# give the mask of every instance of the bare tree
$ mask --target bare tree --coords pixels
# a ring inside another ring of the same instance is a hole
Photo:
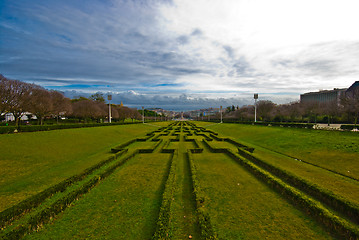
[[[31,94],[29,98],[30,105],[28,110],[32,113],[37,117],[39,125],[43,125],[43,121],[45,116],[47,116],[52,112],[53,106],[51,96],[49,91],[45,89],[41,88],[37,88],[33,89]]]
[[[15,123],[17,128],[19,124],[19,119],[24,115],[26,111],[29,111],[30,107],[30,98],[33,90],[35,89],[42,88],[39,86],[34,84],[30,84],[16,80],[5,79],[2,75],[2,87],[1,85],[2,91],[1,108],[5,111],[14,115]]]
[[[344,110],[348,115],[349,117],[352,116],[354,117],[354,125],[356,126],[358,122],[359,112],[359,87],[358,87],[354,89],[341,97],[341,101],[340,101],[343,106]]]
[[[70,99],[66,98],[65,98],[63,94],[57,91],[51,90],[50,93],[50,95],[52,103],[52,114],[57,118],[57,122],[58,124],[58,119],[60,115],[68,115],[72,112],[72,108]]]
[[[272,115],[273,115],[272,111],[274,110],[275,106],[276,105],[272,102],[267,100],[262,100],[257,102],[257,111],[259,116],[262,117],[263,120],[269,121]]]
[[[77,101],[72,104],[73,114],[73,116],[80,117],[78,118],[83,118],[86,123],[87,119],[97,119],[106,116],[106,111],[103,109],[106,109],[106,105],[102,102],[103,105],[91,100],[80,100],[82,101]]]

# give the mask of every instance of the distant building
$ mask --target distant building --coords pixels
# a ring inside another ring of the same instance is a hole
[[[345,88],[339,89],[340,88],[335,88],[332,90],[322,90],[317,92],[313,92],[305,93],[300,95],[300,102],[303,103],[313,102],[318,103],[325,103],[334,102],[338,104],[340,103],[340,100],[341,96],[345,95],[354,94],[354,90],[358,88],[359,86],[359,81],[355,81],[349,88]]]
[[[346,95],[349,96],[354,97],[355,92],[358,93],[359,89],[359,81],[357,81],[353,83],[346,91]]]
[[[317,92],[313,92],[305,93],[300,95],[300,102],[303,103],[313,102],[320,103],[327,103],[332,102],[339,103],[340,101],[340,97],[345,94],[345,93],[347,89],[345,88],[341,89],[335,88],[332,90],[322,90]]]

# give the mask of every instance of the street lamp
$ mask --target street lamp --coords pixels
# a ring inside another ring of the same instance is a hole
[[[258,98],[258,93],[256,93],[255,95],[254,93],[255,107],[255,122],[257,122],[256,110],[257,110],[256,102]]]
[[[222,118],[222,106],[220,106],[220,112],[221,122],[219,123],[223,123]]]
[[[142,121],[144,124],[144,107],[142,105],[142,114],[143,112],[142,117]]]
[[[109,123],[111,123],[111,105],[110,101],[112,100],[112,95],[108,95],[109,107]]]

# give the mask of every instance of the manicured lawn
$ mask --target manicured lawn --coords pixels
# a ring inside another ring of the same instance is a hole
[[[111,147],[139,136],[143,136],[148,132],[158,128],[150,125],[137,124],[135,125],[125,125],[74,129],[57,130],[51,131],[0,135],[0,145],[1,149],[0,160],[0,211],[1,211],[38,192],[62,180],[80,172],[109,156]]]
[[[223,135],[232,137],[241,142],[246,142],[256,146],[260,146],[286,154],[318,165],[341,173],[359,179],[359,134],[351,132],[328,131],[273,127],[245,125],[239,124],[218,124],[212,125],[209,123],[205,124],[201,124]]]
[[[265,238],[270,239],[331,239],[330,235],[318,226],[316,222],[294,207],[280,196],[265,185],[224,154],[205,154],[194,154],[194,159],[198,167],[198,175],[200,178],[200,183],[209,199],[208,208],[210,212],[212,220],[217,230],[220,239],[261,239]]]
[[[150,239],[155,230],[158,212],[161,202],[161,197],[164,185],[170,154],[141,154],[131,159],[105,180],[93,189],[81,199],[59,216],[57,220],[38,233],[34,233],[25,237],[25,239]]]

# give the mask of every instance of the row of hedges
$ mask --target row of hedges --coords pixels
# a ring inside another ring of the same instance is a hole
[[[196,209],[199,225],[201,231],[201,235],[202,239],[218,239],[218,237],[213,225],[211,222],[210,215],[206,207],[206,197],[202,189],[201,189],[197,174],[197,168],[194,162],[192,154],[189,150],[187,153],[187,155],[190,167],[190,170],[193,187],[193,192],[195,197],[196,203]]]
[[[157,227],[152,239],[171,239],[172,235],[171,222],[172,210],[171,205],[172,207],[173,196],[176,189],[176,174],[178,158],[178,152],[177,150],[173,153],[172,157],[169,174],[166,182],[164,191],[162,197],[162,201],[157,222]]]
[[[62,129],[80,128],[93,127],[107,126],[122,125],[133,124],[137,124],[140,122],[135,122],[133,123],[129,122],[127,123],[97,123],[77,124],[69,124],[49,125],[22,125],[17,128],[18,133],[19,132],[27,132],[46,131]],[[4,134],[13,133],[16,129],[16,127],[12,126],[0,126],[0,134]]]
[[[358,125],[341,125],[341,127],[339,127],[343,130],[347,130],[350,131],[354,129],[358,129],[359,128]]]
[[[114,156],[111,156],[104,160],[88,168],[81,173],[64,180],[63,181],[40,192],[3,211],[0,214],[0,228],[2,228],[7,224],[8,224],[22,214],[40,205],[44,201],[56,193],[61,191],[62,192],[66,190],[66,188],[81,180],[103,166],[115,160],[116,158],[124,153],[124,151]]]
[[[241,157],[237,155],[232,151],[228,148],[228,155],[230,156],[240,164],[249,170],[253,174],[260,179],[269,185],[278,192],[299,207],[301,207],[306,213],[311,215],[334,232],[340,235],[346,239],[359,239],[359,229],[344,219],[343,219],[332,213],[324,207],[321,203],[310,198],[301,192],[292,187],[273,175],[257,166],[253,163],[248,160]]]
[[[105,178],[115,171],[119,167],[125,163],[128,160],[138,154],[138,150],[133,153],[112,166],[108,168],[103,172],[93,177],[88,181],[82,185],[82,186],[59,199],[49,206],[36,214],[30,217],[28,221],[24,224],[23,224],[2,236],[4,239],[19,239],[28,233],[32,231],[36,231],[49,221],[55,216],[66,209],[72,202],[76,200],[84,194],[90,191],[100,180]]]
[[[247,151],[243,149],[238,148],[239,154],[249,160],[266,170],[290,184],[303,191],[315,198],[326,204],[346,216],[354,222],[359,223],[359,206],[351,202],[344,198],[334,194],[334,193],[326,189],[324,189],[306,180],[292,174],[284,170],[278,168],[254,156]]]
[[[223,119],[223,123],[228,123],[247,124],[251,125],[268,126],[275,126],[284,127],[301,128],[305,128],[312,129],[315,124],[313,123],[297,123],[279,122],[260,122],[244,121],[240,121],[233,119]],[[217,120],[213,120],[215,121],[210,121],[213,122],[220,122]]]

